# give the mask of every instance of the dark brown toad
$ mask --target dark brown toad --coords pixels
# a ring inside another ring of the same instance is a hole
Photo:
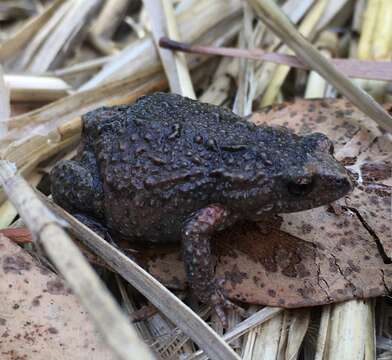
[[[59,162],[51,172],[52,192],[55,201],[94,228],[102,224],[113,238],[120,237],[139,242],[160,243],[182,241],[186,271],[191,288],[201,301],[211,303],[224,320],[224,307],[229,306],[214,275],[209,241],[212,234],[242,219],[258,221],[272,214],[301,211],[330,203],[348,193],[353,187],[346,170],[333,157],[333,146],[326,136],[316,133],[301,138],[284,127],[258,127],[224,108],[202,103],[173,94],[156,93],[140,98],[135,104],[101,108],[83,115],[82,141],[76,160]]]

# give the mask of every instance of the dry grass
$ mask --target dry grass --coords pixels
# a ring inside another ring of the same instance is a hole
[[[15,162],[19,172],[33,188],[44,186],[48,171],[57,160],[72,155],[80,137],[82,113],[100,106],[131,102],[145,93],[166,89],[215,104],[229,107],[241,115],[247,115],[263,106],[294,97],[332,97],[344,95],[387,131],[392,129],[391,117],[377,104],[391,99],[389,82],[373,80],[349,80],[325,60],[333,57],[390,61],[392,52],[392,2],[388,0],[367,1],[303,0],[278,1],[279,7],[271,1],[251,0],[145,0],[145,6],[138,1],[122,0],[107,0],[104,5],[99,0],[48,0],[43,2],[34,1],[35,13],[26,18],[16,15],[24,12],[4,13],[0,35],[0,148],[1,158]],[[392,309],[389,298],[351,301],[309,309],[287,310],[277,308],[249,306],[247,319],[241,319],[234,313],[229,314],[229,329],[224,329],[210,309],[192,303],[192,311],[130,259],[54,207],[56,213],[68,219],[72,229],[97,255],[111,266],[116,276],[107,271],[106,282],[117,289],[117,299],[130,317],[147,303],[140,292],[157,308],[151,317],[134,325],[135,330],[157,355],[164,359],[203,359],[208,354],[213,359],[301,359],[308,360],[359,359],[392,359],[391,323]],[[307,71],[258,59],[221,58],[175,52],[155,48],[162,35],[179,40],[207,45],[262,49],[267,52],[289,55],[294,53],[314,71]],[[148,356],[148,350],[134,339],[132,330],[120,316],[117,331],[123,326],[123,333],[117,343],[108,335],[109,342],[119,355],[128,352],[123,343],[130,339]],[[10,227],[15,221],[17,212],[1,189],[0,196],[0,228]],[[10,197],[20,213],[24,195],[32,195],[24,183],[18,201]],[[46,245],[49,258],[62,270],[61,263]],[[94,306],[80,288],[78,292],[87,307]],[[134,353],[122,357],[139,359]],[[30,214],[22,218],[28,226]],[[65,279],[70,277],[63,268]]]

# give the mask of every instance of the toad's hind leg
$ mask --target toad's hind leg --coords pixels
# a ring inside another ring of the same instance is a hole
[[[58,204],[73,214],[74,217],[100,236],[113,244],[109,231],[99,220],[102,220],[102,204],[103,194],[99,180],[93,176],[88,167],[82,166],[79,162],[66,160],[58,163],[53,169],[51,173],[51,183],[53,199]]]
[[[226,325],[226,318],[224,308],[239,308],[225,298],[221,284],[214,277],[214,267],[212,262],[210,240],[212,234],[216,231],[224,227],[228,219],[228,212],[220,205],[214,204],[200,210],[194,214],[186,223],[183,229],[183,251],[187,277],[192,290],[195,294],[202,302],[211,304],[214,308],[223,324]]]
[[[90,172],[88,168],[83,166],[78,162],[70,160],[59,161],[52,170],[50,175],[51,181],[51,189],[54,201],[67,210],[72,213],[85,213],[97,218],[103,217],[103,193],[102,186],[98,178]]]

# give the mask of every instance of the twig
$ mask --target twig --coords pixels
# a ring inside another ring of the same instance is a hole
[[[34,241],[43,247],[49,257],[68,282],[73,290],[78,296],[108,343],[120,359],[153,359],[154,357],[148,348],[139,338],[102,282],[92,269],[69,237],[60,226],[57,219],[41,202],[34,191],[25,180],[16,174],[16,167],[8,161],[0,161],[0,182],[9,198],[32,233]]]
[[[155,306],[177,326],[204,350],[212,359],[223,360],[239,359],[235,352],[227,345],[221,337],[217,334],[196,314],[174,295],[147,272],[127,256],[111,245],[77,220],[71,215],[42,195],[42,199],[51,210],[59,217],[65,220],[69,225],[69,231],[105,261],[110,267],[116,271],[133,286],[139,291]]]
[[[363,112],[376,122],[387,131],[392,132],[392,118],[377,102],[361,89],[353,84],[347,77],[340,72],[324,57],[302,36],[272,0],[248,0],[254,9],[257,16],[261,18],[263,22],[293,50],[301,60],[307,64],[321,75]]]
[[[32,242],[32,238],[30,230],[26,228],[6,228],[4,229],[0,229],[0,234],[19,244],[27,244]]]
[[[316,347],[315,350],[315,355],[314,360],[322,360],[326,357],[329,338],[330,329],[331,309],[331,305],[324,305],[321,312],[321,316]]]
[[[227,47],[218,47],[198,45],[192,45],[188,43],[175,41],[163,36],[160,40],[159,45],[164,48],[190,53],[221,56],[239,58],[243,58],[255,60],[262,60],[307,70],[311,68],[300,60],[297,56],[291,55],[281,54],[274,52],[266,52],[260,49],[243,49]],[[334,58],[329,61],[339,70],[349,77],[356,78],[379,80],[392,81],[392,62],[388,61],[380,61]]]

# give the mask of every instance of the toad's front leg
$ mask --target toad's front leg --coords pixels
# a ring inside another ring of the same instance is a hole
[[[214,232],[223,228],[228,223],[229,213],[222,205],[214,204],[195,212],[192,216],[186,223],[183,230],[183,250],[186,273],[191,289],[200,300],[205,303],[210,303],[214,308],[223,324],[226,325],[226,318],[224,308],[239,308],[224,297],[221,285],[214,278],[214,267],[212,261],[210,241],[211,237]]]

